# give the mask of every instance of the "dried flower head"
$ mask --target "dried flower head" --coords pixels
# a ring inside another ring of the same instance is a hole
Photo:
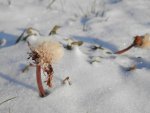
[[[31,35],[35,35],[36,36],[40,34],[39,31],[31,27],[30,27],[26,29],[26,33],[31,36]]]
[[[134,39],[133,43],[129,46],[126,48],[122,50],[115,52],[115,54],[121,54],[127,51],[133,47],[137,47],[148,48],[150,47],[150,34],[144,34],[146,35],[139,36],[135,36]]]
[[[143,37],[143,42],[142,47],[150,47],[150,34],[145,34]]]
[[[47,65],[57,62],[63,55],[63,50],[61,46],[58,42],[51,41],[47,40],[49,41],[43,41],[43,42],[38,44],[34,47],[31,47],[31,53],[29,53],[29,58],[33,58],[31,59],[34,60],[34,63],[45,67],[45,66],[49,66]]]

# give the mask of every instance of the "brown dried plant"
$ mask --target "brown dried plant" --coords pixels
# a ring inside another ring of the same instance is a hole
[[[142,47],[140,48],[150,47],[150,34],[146,34],[142,36],[135,36],[134,39],[133,43],[129,46],[126,48],[122,50],[115,52],[115,54],[121,54],[127,51],[133,47]]]
[[[33,62],[36,66],[36,70],[37,82],[39,90],[39,92],[42,97],[45,96],[45,92],[43,86],[42,87],[41,76],[41,67],[46,74],[47,74],[47,78],[46,82],[49,87],[52,87],[53,70],[52,64],[56,62],[61,58],[63,54],[63,50],[61,46],[58,42],[50,41],[44,41],[39,43],[34,47],[33,47],[28,43],[29,46],[31,51],[29,54],[29,58],[28,59],[32,58],[31,59],[35,62]]]

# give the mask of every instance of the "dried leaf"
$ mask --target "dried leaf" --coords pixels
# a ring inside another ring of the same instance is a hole
[[[67,81],[69,85],[73,85],[72,84],[70,80],[70,77],[66,77],[63,81],[63,82],[61,83],[66,84]]]
[[[72,46],[68,44],[69,45],[67,45],[63,48],[66,48],[68,50],[72,50],[74,48]]]
[[[110,52],[105,52],[108,54],[113,54]]]
[[[81,41],[76,41],[75,43],[75,41],[70,44],[72,45],[76,45],[80,46],[84,43]]]
[[[36,36],[40,34],[39,31],[34,28],[30,27],[26,30],[26,32],[29,36],[34,35]]]
[[[62,26],[55,25],[51,31],[50,31],[49,35],[54,35],[58,32],[56,31]]]
[[[126,69],[126,71],[131,71],[136,69],[136,65],[134,65]]]
[[[100,46],[97,46],[95,45],[90,48],[93,50],[97,50],[98,49],[103,50],[105,49]]]

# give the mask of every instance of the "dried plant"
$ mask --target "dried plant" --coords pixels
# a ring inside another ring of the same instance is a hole
[[[29,36],[33,35],[38,36],[36,35],[40,35],[39,31],[31,27],[30,27],[26,29],[25,29],[17,39],[15,43],[17,44],[18,42],[22,41],[26,41]]]
[[[72,84],[70,80],[70,77],[66,77],[63,81],[63,84],[66,84],[67,81],[69,85],[73,85]]]
[[[31,36],[31,35],[35,35],[36,36],[40,34],[39,31],[34,28],[30,27],[29,28],[28,27],[26,31],[27,33],[27,34]]]
[[[3,103],[4,103],[14,99],[18,97],[13,97],[11,98],[10,98],[0,103],[1,106]]]
[[[137,68],[136,65],[132,65],[132,66],[127,68],[126,71],[132,71],[136,69]]]
[[[115,54],[121,54],[127,51],[133,47],[150,47],[150,35],[148,34],[147,34],[143,36],[135,36],[134,39],[133,43],[128,47],[122,50],[115,52]]]
[[[128,47],[122,50],[115,52],[115,54],[121,54],[127,51],[133,47],[141,47],[143,44],[143,36],[136,36],[134,39],[133,43]]]
[[[54,35],[58,32],[56,31],[62,26],[55,25],[51,31],[50,31],[49,35]]]
[[[67,39],[65,40],[69,43],[64,47],[68,50],[72,50],[73,48],[73,46],[82,46],[83,45],[83,41],[79,41],[67,40]]]
[[[97,56],[98,57],[91,57],[91,61],[90,59],[89,63],[92,64],[96,62],[98,63],[101,62],[101,57]]]
[[[47,78],[46,82],[49,87],[52,87],[53,70],[52,64],[56,62],[62,57],[63,53],[62,47],[61,46],[58,42],[50,41],[44,41],[36,45],[36,47],[30,47],[32,46],[28,43],[31,50],[30,54],[29,52],[29,57],[28,59],[32,58],[31,59],[35,62],[33,62],[36,66],[36,72],[37,82],[39,90],[40,96],[42,96],[42,97],[46,95],[44,89],[42,85],[41,76],[41,67],[46,74],[47,74]]]
[[[23,36],[26,31],[25,29],[17,39],[15,43],[17,44],[17,43],[21,41],[19,40],[21,40]]]
[[[147,35],[144,35],[143,39],[143,43],[141,47],[150,47],[150,34],[145,34]]]
[[[106,54],[114,54],[112,52],[108,51],[107,50]]]
[[[58,42],[50,41],[45,41],[39,44],[37,44],[37,46],[32,48],[31,46],[31,48],[32,52],[30,53],[29,54],[29,58],[32,57],[32,60],[36,61],[34,63],[39,65],[48,66],[48,65],[56,62],[62,57],[63,53],[63,51],[60,44]]]
[[[101,46],[97,45],[93,45],[91,48],[92,50],[96,50],[101,49],[99,50],[103,50],[105,49]]]

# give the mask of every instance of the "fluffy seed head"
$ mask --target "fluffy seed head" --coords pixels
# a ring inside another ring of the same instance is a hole
[[[32,60],[34,60],[36,64],[42,65],[45,66],[49,64],[51,64],[57,62],[63,55],[63,49],[59,43],[54,41],[43,41],[43,42],[36,45],[37,46],[31,49],[32,51],[30,57],[32,57]]]
[[[150,34],[145,34],[143,37],[143,42],[142,47],[150,47]]]

